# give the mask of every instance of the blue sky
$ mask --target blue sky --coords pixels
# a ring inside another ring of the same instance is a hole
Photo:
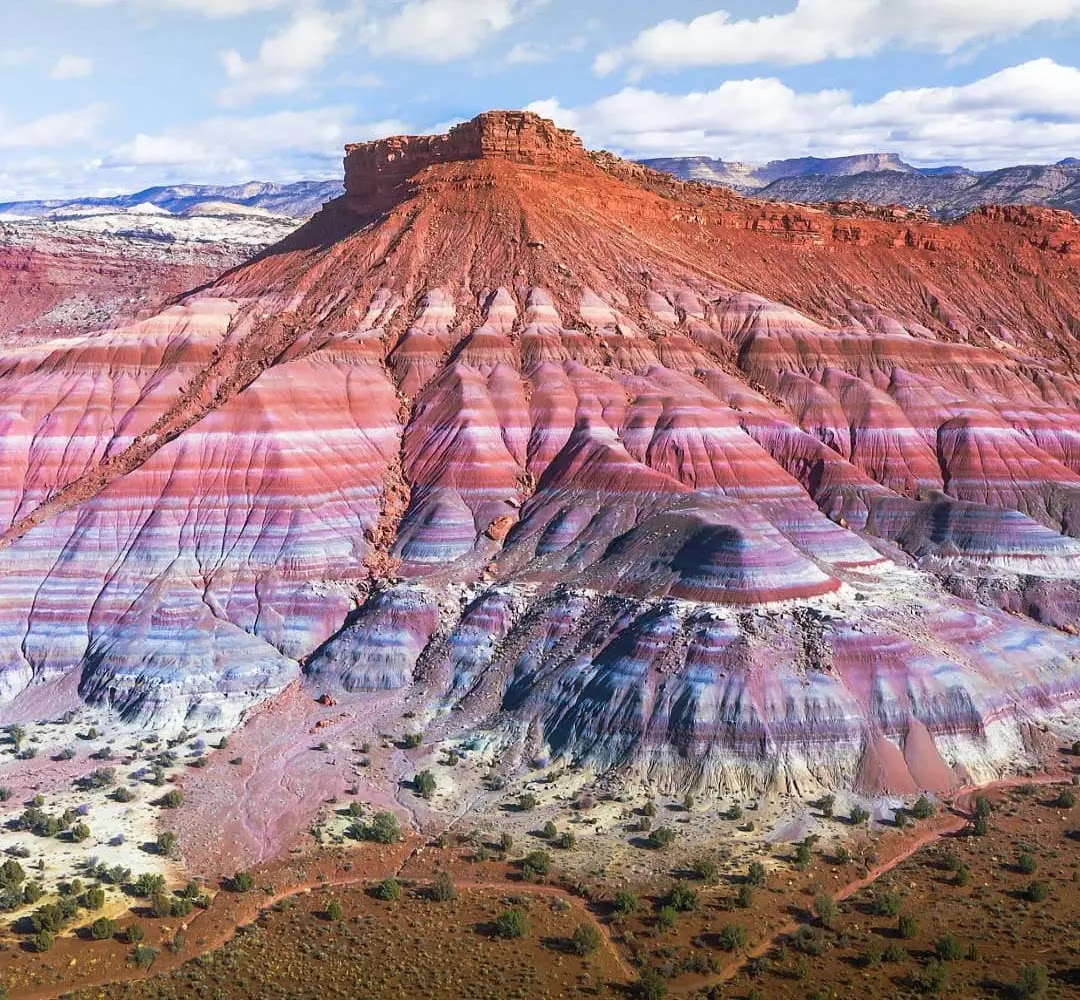
[[[1080,0],[671,0],[661,5],[641,0],[92,0],[8,1],[0,22],[0,200],[130,191],[153,184],[337,177],[343,144],[396,132],[433,131],[492,107],[531,107],[579,130],[588,144],[635,156],[707,154],[737,161],[892,150],[919,164],[960,163],[981,167],[1080,156]]]

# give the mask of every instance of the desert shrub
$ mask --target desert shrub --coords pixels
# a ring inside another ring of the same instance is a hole
[[[555,838],[558,832],[555,823],[549,820],[542,829],[540,835],[545,839],[551,840]]]
[[[394,901],[400,899],[402,889],[401,885],[396,878],[389,877],[377,885],[372,893],[379,899],[385,901]]]
[[[508,853],[513,847],[513,838],[511,834],[505,831],[500,835],[499,846],[500,851],[504,854]]]
[[[743,950],[748,942],[748,932],[742,924],[726,924],[720,930],[718,936],[718,944],[723,951],[734,952]]]
[[[753,887],[748,883],[744,883],[737,889],[736,904],[739,908],[748,909],[752,906],[754,895]]]
[[[413,732],[405,735],[402,739],[402,744],[405,749],[415,749],[421,746],[423,741],[423,735],[418,732]]]
[[[860,825],[866,822],[870,817],[870,812],[861,806],[857,805],[851,809],[850,816],[850,820],[853,825]]]
[[[550,871],[551,865],[551,857],[546,851],[532,851],[522,861],[522,871],[525,879],[537,879],[547,875]]]
[[[336,922],[343,919],[344,913],[341,903],[337,900],[333,899],[328,904],[326,913],[329,920]]]
[[[792,943],[796,950],[805,955],[817,957],[823,955],[828,949],[828,940],[822,928],[803,925],[793,934]]]
[[[665,904],[660,907],[657,913],[656,920],[656,926],[659,931],[668,931],[673,929],[677,925],[679,913],[677,909],[669,904]]]
[[[871,910],[874,915],[888,917],[897,916],[902,906],[902,899],[897,893],[888,891],[880,891],[874,895],[871,905]]]
[[[527,936],[529,932],[529,925],[527,917],[523,910],[515,908],[509,908],[501,913],[494,922],[494,931],[496,936],[506,939],[519,939]]]
[[[926,795],[922,793],[912,807],[911,812],[918,819],[923,820],[928,819],[934,816],[936,812],[936,807]]]
[[[692,871],[695,877],[705,882],[712,882],[716,879],[719,870],[717,864],[713,859],[706,857],[702,857],[693,863],[692,867]]]
[[[538,806],[538,798],[533,793],[522,793],[517,800],[517,807],[520,812],[531,812]]]
[[[355,835],[360,839],[385,844],[395,843],[402,839],[401,829],[397,818],[393,813],[386,811],[375,812],[370,823],[366,824],[354,824]]]
[[[1070,789],[1062,789],[1053,803],[1055,807],[1063,809],[1072,809],[1076,804],[1077,798],[1075,793]]]
[[[436,787],[436,779],[433,773],[429,770],[425,769],[416,775],[413,782],[414,789],[418,795],[426,800],[432,799],[435,793]]]
[[[164,877],[158,874],[150,873],[142,873],[132,886],[133,894],[139,897],[149,897],[163,892],[165,888],[165,881]]]
[[[194,908],[194,900],[184,897],[175,897],[170,900],[170,916],[180,918],[190,915]]]
[[[255,884],[253,876],[249,873],[245,872],[236,872],[229,881],[229,887],[233,892],[244,893],[252,890]]]
[[[698,893],[684,882],[674,882],[666,898],[666,902],[679,912],[688,912],[696,909],[699,903]]]
[[[177,855],[179,846],[179,838],[174,832],[168,831],[164,831],[157,836],[155,843],[155,848],[158,853],[165,857],[172,858]]]
[[[62,928],[66,919],[65,913],[58,903],[50,903],[44,905],[33,912],[30,917],[31,926],[35,932],[47,931],[54,933]]]
[[[435,901],[442,902],[452,901],[457,898],[457,891],[449,875],[443,872],[435,881],[430,888],[428,892],[429,898]]]
[[[136,798],[136,794],[131,790],[123,786],[119,786],[112,791],[111,796],[114,800],[120,803],[128,803],[132,801]]]
[[[48,930],[43,929],[35,933],[31,941],[34,951],[41,953],[49,951],[53,946],[55,939],[54,933]]]
[[[803,841],[797,845],[794,860],[796,865],[799,869],[803,869],[810,863],[812,856],[811,846]]]
[[[674,840],[676,836],[675,831],[669,827],[665,826],[660,826],[651,832],[647,840],[648,846],[654,849],[660,849],[669,846]]]
[[[838,914],[838,909],[836,903],[830,895],[822,894],[816,897],[814,901],[814,911],[825,927],[830,927],[834,924]]]
[[[1049,977],[1047,967],[1039,963],[1021,966],[1019,978],[1014,991],[1016,996],[1024,1000],[1039,998],[1045,996],[1049,985]]]
[[[88,890],[81,895],[80,902],[83,907],[90,910],[96,910],[104,906],[105,900],[105,893],[103,889],[94,887]]]
[[[639,907],[639,900],[638,896],[629,890],[624,889],[619,891],[615,896],[614,905],[615,912],[622,915],[629,915],[635,913]]]
[[[964,957],[965,950],[961,943],[952,935],[945,935],[935,940],[935,953],[940,960],[944,962],[951,961],[958,961]]]
[[[961,887],[966,886],[970,881],[971,874],[970,869],[967,865],[961,864],[959,868],[955,871],[953,881],[954,885]]]
[[[597,951],[600,946],[602,938],[600,932],[594,924],[588,922],[584,922],[577,925],[570,940],[570,947],[573,953],[580,956],[587,956]]]
[[[91,833],[90,829],[85,823],[79,822],[72,826],[71,831],[71,836],[74,841],[78,842],[82,842],[86,840],[90,837]]]
[[[819,799],[816,804],[826,818],[832,818],[834,813],[836,798],[834,794],[827,794]]]
[[[555,842],[558,847],[565,850],[572,849],[576,843],[576,835],[571,831],[565,829],[558,837]]]
[[[765,887],[767,880],[767,873],[764,865],[760,862],[754,861],[749,866],[746,878],[747,883],[752,886]]]
[[[162,919],[172,916],[172,902],[169,896],[164,893],[159,893],[151,897],[150,908],[154,917]]]
[[[641,809],[642,815],[653,819],[657,814],[657,807],[655,803],[649,799]]]
[[[668,995],[668,987],[662,976],[654,970],[648,969],[643,972],[639,980],[634,986],[634,996],[642,1000],[664,1000]]]
[[[154,964],[159,953],[155,948],[140,945],[134,948],[131,954],[132,961],[139,967],[144,969],[149,968]]]
[[[1032,881],[1026,888],[1023,894],[1025,899],[1032,902],[1041,902],[1047,899],[1049,895],[1049,887],[1046,883],[1038,881]]]
[[[89,931],[91,938],[95,940],[108,940],[115,936],[118,930],[117,925],[114,920],[104,917],[100,917],[91,924]]]
[[[177,808],[183,804],[183,796],[179,789],[172,789],[167,792],[159,799],[158,804],[164,808]]]
[[[949,974],[945,964],[936,959],[931,959],[918,974],[912,977],[912,983],[919,992],[930,994],[936,994],[940,992],[948,985]]]
[[[1023,874],[1032,875],[1037,871],[1038,865],[1036,858],[1031,852],[1022,852],[1019,857],[1017,863],[1018,868]]]
[[[145,937],[145,930],[141,924],[135,923],[126,928],[123,933],[123,938],[127,943],[135,945],[139,944]]]
[[[883,956],[884,961],[896,963],[904,961],[908,958],[908,954],[905,948],[896,942],[892,942],[884,949]]]
[[[902,939],[909,940],[917,936],[919,930],[917,920],[912,916],[904,914],[900,916],[898,922],[898,931],[899,935]]]

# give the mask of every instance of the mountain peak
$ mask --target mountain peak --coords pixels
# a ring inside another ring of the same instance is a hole
[[[586,162],[583,144],[575,133],[531,112],[497,110],[486,112],[439,135],[397,136],[346,146],[345,187],[351,202],[367,206],[372,198],[396,192],[419,171],[440,163],[494,159],[536,166],[566,166]]]

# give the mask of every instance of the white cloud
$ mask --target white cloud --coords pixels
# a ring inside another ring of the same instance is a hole
[[[364,25],[363,33],[369,47],[374,55],[405,57],[427,62],[446,62],[472,55],[491,38],[512,26],[525,7],[521,0],[409,0],[396,5],[397,9],[392,15],[372,18]]]
[[[399,121],[353,122],[351,110],[342,106],[300,111],[287,111],[248,117],[222,116],[156,133],[141,133],[116,148],[103,158],[102,167],[111,170],[155,168],[161,173],[182,176],[190,180],[245,177],[278,176],[282,162],[300,160],[324,165],[339,164],[345,143],[399,133],[406,127]]]
[[[515,44],[505,55],[504,62],[508,65],[533,65],[550,61],[554,57],[549,49],[529,42]]]
[[[228,104],[241,104],[265,95],[289,93],[302,88],[311,73],[321,68],[333,52],[340,38],[340,27],[336,18],[317,10],[308,10],[297,14],[292,22],[262,42],[257,58],[249,61],[232,49],[222,56],[230,83],[219,95],[222,102]]]
[[[891,45],[917,47],[950,54],[969,43],[1013,36],[1041,23],[1080,20],[1080,0],[797,0],[795,8],[783,14],[737,19],[723,8],[687,21],[668,19],[641,32],[628,46],[603,52],[596,59],[594,69],[604,75],[626,65],[635,75],[647,69],[674,70],[690,67],[767,63],[787,65],[808,64],[834,58],[868,57]]]
[[[126,6],[135,10],[153,12],[168,10],[201,14],[213,18],[224,18],[277,8],[285,4],[287,0],[67,0],[67,2],[86,7]]]
[[[90,58],[69,54],[65,54],[60,56],[54,65],[50,73],[51,79],[62,80],[67,80],[87,77],[93,74],[94,64]]]
[[[94,140],[107,111],[105,104],[97,103],[80,109],[46,115],[26,122],[14,123],[0,110],[0,149],[30,149],[65,148],[73,144],[88,143]]]
[[[731,160],[761,161],[773,158],[809,155],[831,156],[870,151],[895,151],[919,163],[958,162],[987,167],[1019,162],[1049,162],[1080,149],[1080,69],[1040,58],[1002,71],[963,86],[895,90],[871,102],[856,102],[848,91],[832,89],[799,93],[774,77],[728,81],[713,90],[675,95],[631,87],[582,107],[564,108],[554,99],[534,103],[529,108],[581,132],[588,146],[610,148],[632,156],[708,154]]]

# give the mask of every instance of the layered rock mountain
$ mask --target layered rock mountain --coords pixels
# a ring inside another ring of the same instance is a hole
[[[0,350],[0,690],[15,706],[27,687],[75,676],[82,696],[138,724],[227,723],[295,681],[340,699],[402,698],[448,732],[488,732],[526,746],[532,755],[638,769],[663,786],[709,791],[849,785],[942,789],[1031,761],[1046,731],[1075,732],[1080,688],[1080,377],[1080,226],[1071,214],[1044,209],[984,209],[953,225],[854,204],[826,210],[758,202],[585,150],[575,135],[529,113],[491,112],[438,137],[397,137],[347,148],[344,194],[282,243],[149,318],[76,337]]]

